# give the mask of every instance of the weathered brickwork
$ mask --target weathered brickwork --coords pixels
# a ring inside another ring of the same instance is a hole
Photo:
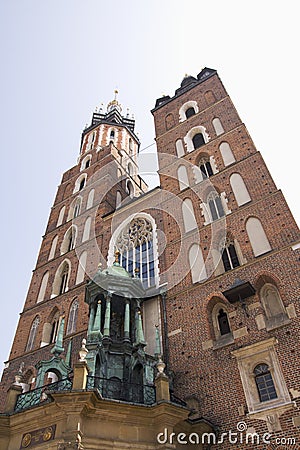
[[[190,398],[198,405],[196,413],[219,429],[220,433],[236,429],[238,422],[243,421],[261,435],[268,432],[274,437],[293,437],[300,442],[299,418],[300,414],[299,336],[300,298],[299,275],[299,231],[281,191],[277,189],[260,153],[255,146],[216,73],[210,70],[208,76],[190,81],[186,79],[174,97],[161,99],[153,110],[159,163],[160,186],[147,194],[143,193],[144,185],[136,176],[130,178],[140,196],[130,198],[124,161],[126,157],[134,165],[136,160],[123,150],[132,138],[136,149],[139,144],[131,130],[124,134],[122,126],[115,126],[117,137],[113,143],[108,142],[112,126],[108,123],[93,126],[84,134],[78,164],[64,174],[53,205],[11,351],[8,365],[3,374],[1,389],[1,404],[21,364],[36,374],[35,363],[49,357],[53,342],[41,347],[45,325],[55,310],[68,323],[71,305],[75,298],[79,303],[76,331],[64,337],[64,356],[71,337],[73,342],[72,361],[76,360],[82,337],[86,337],[89,311],[84,299],[86,281],[96,273],[99,262],[105,267],[112,255],[111,238],[115,230],[130,217],[142,212],[153,217],[156,225],[159,279],[160,285],[167,285],[166,297],[158,295],[162,313],[161,324],[165,363],[172,378],[175,394],[188,402]],[[279,363],[279,379],[290,394],[290,405],[265,403],[267,412],[258,416],[261,410],[250,413],[248,407],[254,394],[245,392],[242,376],[243,367],[237,352],[254,344],[267,342],[274,337],[274,347]],[[278,322],[267,314],[262,298],[264,285],[274,286],[282,301],[282,320]],[[260,253],[255,253],[247,225],[250,218],[258,219],[264,231],[269,247]],[[193,280],[189,252],[195,243],[201,250],[207,274],[200,282]],[[241,282],[248,282],[254,290],[248,297],[229,302],[225,293]],[[65,259],[70,266],[67,290],[60,295],[55,291],[56,275]],[[234,246],[239,264],[226,271],[220,255],[226,241]],[[209,221],[209,196],[213,189],[222,200],[223,213],[219,219]],[[220,336],[216,311],[219,304],[223,307],[229,321],[230,333]],[[239,193],[231,180],[236,173],[242,178],[249,198],[240,205],[238,199]],[[187,137],[194,127],[205,132],[207,141],[198,148],[191,148],[193,136]],[[38,315],[40,320],[33,349],[26,349],[32,323]],[[199,166],[203,161],[210,161],[213,173],[207,179],[199,180]],[[65,252],[64,245],[71,226],[76,230],[75,247]],[[188,118],[182,117],[182,107],[188,102],[196,103],[198,110]],[[77,282],[80,256],[86,251],[87,257],[84,278]],[[234,159],[228,164],[221,151],[221,143],[228,143]],[[178,168],[186,167],[187,187],[179,185]],[[184,201],[191,202],[193,209],[192,218],[186,219],[183,208]],[[88,178],[84,187],[76,190],[76,184],[83,173]],[[48,276],[43,299],[37,302],[46,272]],[[211,448],[228,450],[233,447],[226,441]],[[76,218],[72,212],[77,198],[82,202]],[[217,117],[220,121],[224,131],[216,131],[213,121]],[[176,143],[180,139],[184,154],[177,156]],[[87,155],[92,155],[88,167],[81,167]],[[116,196],[121,194],[122,206],[116,209]],[[91,221],[90,231],[85,241],[87,219]],[[246,443],[240,443],[238,449],[250,448]],[[219,261],[215,261],[215,253],[219,251]],[[255,443],[251,448],[263,448]],[[194,220],[197,228],[189,225]]]

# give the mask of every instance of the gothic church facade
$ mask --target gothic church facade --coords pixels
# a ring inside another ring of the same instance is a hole
[[[251,435],[251,448],[275,448],[280,443],[300,443],[299,328],[299,270],[300,248],[299,230],[281,192],[277,187],[215,70],[205,68],[196,77],[186,76],[174,95],[157,99],[153,111],[159,167],[160,186],[150,190],[138,173],[139,140],[135,132],[135,122],[123,113],[117,98],[110,102],[106,111],[96,111],[89,126],[83,131],[79,158],[75,166],[64,173],[55,198],[9,358],[3,373],[1,387],[0,444],[6,450],[26,448],[71,449],[175,448],[230,449],[234,445],[228,438],[228,431],[238,432],[240,449],[250,448],[246,439],[247,429]]]

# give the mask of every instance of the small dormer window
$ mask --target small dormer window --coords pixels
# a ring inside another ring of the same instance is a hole
[[[88,159],[85,164],[85,169],[87,169],[90,165],[90,159]]]

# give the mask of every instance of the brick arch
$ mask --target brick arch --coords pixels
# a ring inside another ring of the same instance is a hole
[[[201,152],[196,156],[194,164],[197,166],[199,166],[200,160],[203,158],[208,158],[209,161],[211,155],[207,152]]]
[[[231,305],[221,292],[216,291],[211,294],[206,300],[206,307],[207,329],[210,339],[216,340],[218,336],[216,321],[217,314],[220,309],[224,309],[227,315],[231,309]]]
[[[263,271],[259,273],[258,273],[255,278],[253,284],[256,290],[259,292],[262,288],[264,284],[269,283],[275,285],[276,288],[279,289],[281,288],[281,282],[279,278],[271,272],[267,271]]]
[[[219,291],[215,291],[208,296],[205,301],[206,306],[206,310],[209,315],[211,314],[215,306],[219,303],[224,303],[224,305],[227,309],[228,305],[230,305],[228,301],[224,295]]]
[[[206,184],[208,185],[203,187],[202,196],[203,199],[206,199],[211,192],[213,192],[220,196],[221,192],[221,189],[217,186],[213,185],[209,182]]]

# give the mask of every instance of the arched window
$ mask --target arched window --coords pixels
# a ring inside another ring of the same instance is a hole
[[[85,187],[87,178],[87,174],[85,173],[79,176],[76,181],[75,184],[74,188],[73,193],[80,191]]]
[[[133,174],[133,166],[129,161],[127,168],[129,175],[132,176]]]
[[[279,293],[278,289],[274,285],[270,283],[265,283],[260,292],[260,298],[266,314],[267,321],[271,321],[273,319],[279,319],[279,323],[276,325],[280,325],[281,320],[287,317],[286,311]]]
[[[40,320],[39,316],[36,316],[32,323],[30,330],[30,331],[25,351],[30,351],[34,348],[35,344],[35,341]]]
[[[199,109],[196,101],[188,101],[181,106],[179,110],[179,122],[181,122],[185,120],[199,112]]]
[[[219,147],[220,152],[223,159],[224,165],[227,166],[235,162],[235,158],[228,142],[222,142]]]
[[[51,298],[52,298],[58,295],[62,294],[68,290],[68,284],[71,266],[69,261],[68,260],[64,260],[60,265],[56,272],[52,288],[52,293]]]
[[[241,206],[247,203],[252,200],[251,199],[249,193],[241,175],[237,173],[235,173],[230,176],[230,183],[237,202],[238,206]]]
[[[87,259],[87,253],[85,250],[81,255],[79,259],[77,274],[76,279],[76,284],[78,284],[84,281],[85,272]]]
[[[82,242],[89,240],[90,234],[91,221],[91,217],[88,217],[85,222],[84,229],[83,233]]]
[[[68,220],[70,220],[79,216],[81,209],[82,198],[80,197],[76,197],[78,198],[75,198],[71,205],[69,209],[68,218]]]
[[[223,207],[221,197],[216,193],[214,192],[209,195],[208,200],[208,204],[211,220],[212,221],[216,220],[224,216],[225,215]]]
[[[87,143],[85,151],[87,152],[92,149],[94,141],[95,141],[96,133],[96,131],[94,131],[90,133],[87,138]]]
[[[41,347],[43,347],[50,344],[55,342],[57,337],[58,330],[60,321],[60,312],[58,308],[54,307],[51,312],[43,326],[42,338]]]
[[[218,313],[217,317],[220,333],[221,336],[228,334],[231,332],[229,322],[227,313],[225,312],[223,308],[221,308]]]
[[[80,203],[79,201],[75,203],[73,217],[74,218],[78,217],[80,213],[81,201]]]
[[[214,91],[208,90],[210,91],[206,91],[204,95],[207,105],[210,106],[212,104],[216,101],[216,98],[213,92]]]
[[[212,310],[211,314],[212,322],[216,343],[216,347],[220,347],[234,342],[231,329],[228,312],[225,305],[222,301],[215,304]]]
[[[75,332],[76,332],[76,328],[77,322],[78,312],[79,304],[78,299],[74,299],[72,303],[70,308],[69,313],[67,328],[66,334],[71,334]]]
[[[76,238],[77,230],[75,226],[71,226],[66,232],[63,239],[61,246],[61,255],[66,253],[74,249],[75,247]]]
[[[79,187],[79,191],[83,189],[85,185],[85,178],[83,178],[80,182]]]
[[[65,210],[65,206],[63,206],[60,210],[57,222],[57,226],[60,226],[62,224],[64,216]]]
[[[121,204],[122,200],[122,196],[120,191],[117,191],[116,194],[116,208],[118,208]]]
[[[49,341],[48,343],[55,343],[56,341],[59,327],[60,317],[59,311],[56,308],[51,319],[51,328],[50,332]]]
[[[192,199],[184,199],[182,203],[182,211],[184,226],[185,232],[188,232],[196,228],[197,228],[197,223],[195,218],[193,204],[191,200]]]
[[[224,130],[221,122],[219,118],[214,118],[212,122],[213,126],[217,136],[218,136],[224,133]]]
[[[225,272],[231,270],[236,267],[240,266],[240,265],[236,250],[233,242],[229,241],[227,241],[224,248],[222,252],[222,260]]]
[[[56,246],[57,246],[58,236],[55,236],[53,240],[52,241],[51,247],[48,258],[48,261],[54,258],[55,254]]]
[[[49,277],[49,273],[47,270],[43,276],[37,300],[37,303],[42,301],[44,300],[47,286]]]
[[[267,237],[260,220],[254,217],[250,217],[246,223],[246,228],[249,238],[253,251],[254,255],[257,256],[261,255],[271,250],[271,246],[270,245]]]
[[[166,116],[165,121],[166,130],[168,130],[175,126],[175,122],[174,117],[172,113],[171,113]]]
[[[204,145],[205,143],[205,141],[202,133],[198,133],[193,136],[192,140],[194,148],[195,149],[196,149]]]
[[[158,271],[158,261],[156,255],[156,234],[153,228],[152,220],[145,217],[135,217],[120,231],[116,240],[112,240],[110,254],[113,250],[117,250],[120,254],[120,265],[127,270],[130,274],[140,278],[145,288],[155,285]]]
[[[196,114],[195,109],[193,107],[189,107],[185,112],[186,117],[187,119],[191,117]]]
[[[192,282],[194,283],[202,281],[206,279],[207,279],[207,274],[205,265],[201,249],[199,245],[198,244],[194,244],[190,247],[189,252],[189,263],[191,271]]]
[[[209,158],[201,158],[199,164],[199,166],[202,177],[203,180],[213,175],[213,172],[211,164]]]
[[[91,189],[88,195],[87,204],[86,209],[88,209],[92,207],[93,206],[94,196],[95,190],[93,189]]]
[[[82,171],[88,168],[89,167],[90,167],[92,156],[90,155],[88,155],[84,157],[81,163],[80,171]]]
[[[128,180],[127,183],[127,192],[130,197],[133,198],[134,194],[134,188],[131,182],[131,181]]]
[[[68,269],[66,266],[61,275],[59,294],[63,294],[67,289],[68,273]]]
[[[176,146],[176,152],[178,157],[180,157],[184,155],[185,153],[182,141],[181,139],[178,139],[175,144]]]
[[[116,131],[112,130],[110,132],[110,139],[109,137],[111,143],[112,142],[113,142],[115,138],[115,132]]]
[[[262,363],[256,366],[254,370],[255,381],[260,401],[263,402],[278,398],[271,373],[267,364]]]
[[[180,191],[186,189],[189,185],[189,181],[186,167],[182,165],[180,165],[177,170],[178,179]]]

